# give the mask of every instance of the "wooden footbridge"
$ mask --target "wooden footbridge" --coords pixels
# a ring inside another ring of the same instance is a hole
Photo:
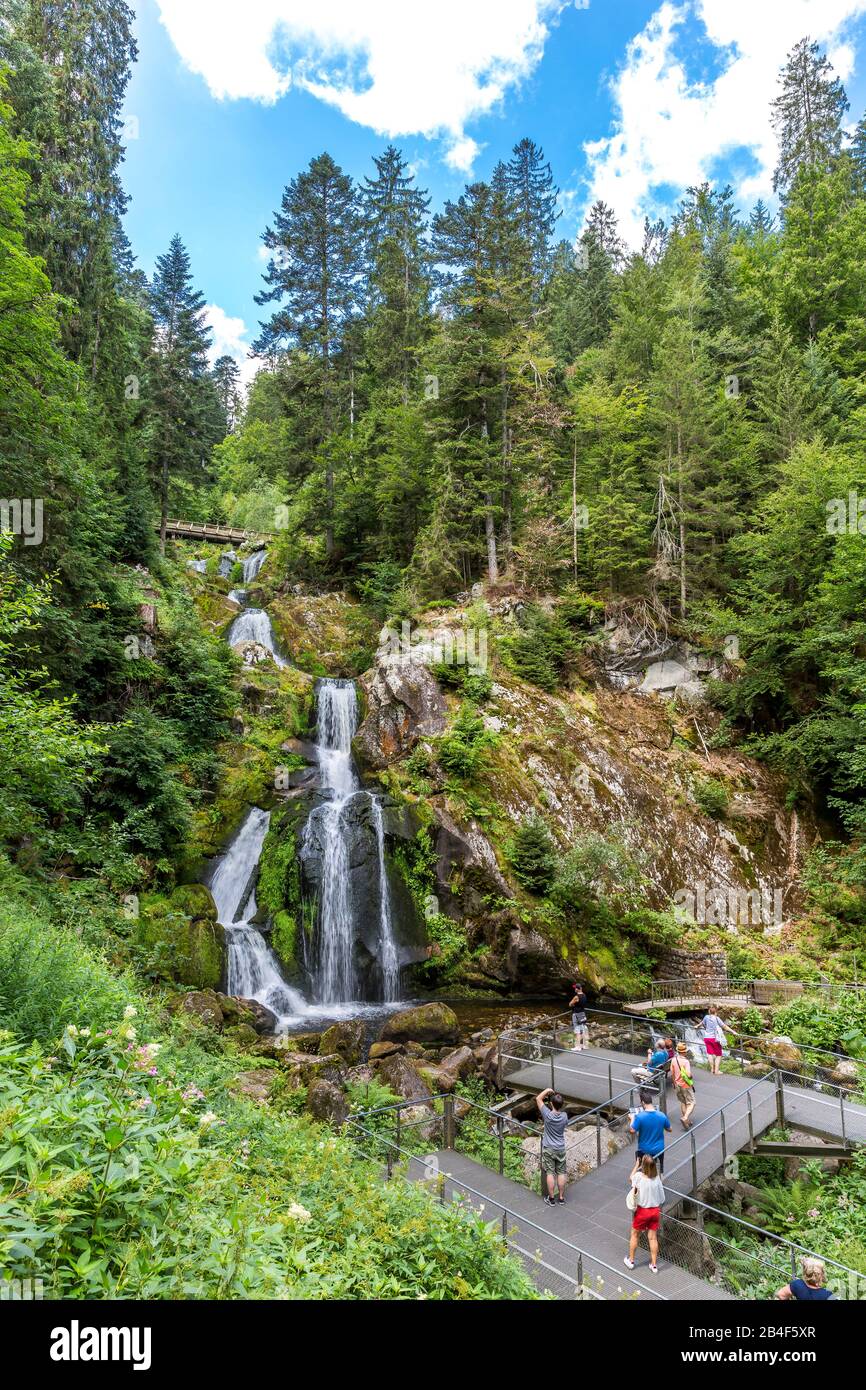
[[[560,1045],[548,1034],[523,1031],[500,1041],[501,1084],[514,1100],[554,1085],[578,1111],[569,1128],[567,1142],[579,1146],[581,1175],[568,1183],[566,1205],[550,1207],[542,1203],[536,1137],[520,1146],[532,1173],[532,1183],[515,1181],[507,1175],[506,1149],[520,1132],[534,1136],[534,1130],[502,1114],[502,1107],[486,1111],[490,1136],[498,1136],[499,1158],[482,1163],[472,1151],[462,1152],[460,1117],[474,1104],[461,1098],[443,1097],[444,1119],[435,1122],[416,1100],[396,1107],[395,1139],[382,1145],[382,1124],[368,1132],[364,1114],[349,1122],[364,1150],[387,1161],[388,1176],[398,1164],[409,1180],[431,1182],[441,1201],[458,1201],[482,1212],[486,1222],[496,1222],[509,1249],[521,1259],[539,1288],[565,1298],[636,1298],[646,1300],[724,1300],[743,1296],[767,1297],[799,1271],[801,1257],[815,1253],[696,1200],[700,1184],[721,1170],[741,1151],[757,1151],[763,1132],[784,1125],[834,1142],[833,1154],[866,1143],[866,1106],[852,1101],[842,1088],[808,1085],[802,1077],[776,1070],[758,1078],[705,1072],[695,1067],[697,1104],[690,1129],[683,1129],[673,1104],[663,1171],[667,1198],[660,1236],[661,1256],[658,1274],[649,1272],[647,1253],[639,1249],[635,1271],[624,1268],[630,1217],[624,1201],[635,1156],[628,1113],[640,1103],[632,1072],[646,1057],[594,1046],[577,1053]],[[840,1298],[866,1298],[866,1280],[833,1260],[826,1260],[829,1284]],[[412,1123],[439,1140],[423,1158],[405,1148]],[[667,1107],[666,1086],[660,1081],[656,1089],[662,1109]],[[744,1247],[743,1236],[757,1237],[758,1244]]]
[[[256,532],[235,527],[211,523],[203,523],[169,519],[166,523],[166,537],[172,539],[185,539],[206,541],[216,543],[242,544],[252,542],[266,542],[274,537],[269,533]],[[161,527],[157,522],[156,531],[160,531]]]

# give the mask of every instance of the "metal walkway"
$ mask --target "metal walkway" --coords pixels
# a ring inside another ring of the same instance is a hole
[[[600,1295],[606,1299],[634,1297],[633,1284],[622,1261],[628,1250],[631,1216],[624,1202],[634,1152],[630,1148],[595,1172],[568,1186],[565,1205],[552,1208],[544,1204],[537,1192],[496,1173],[464,1154],[444,1148],[435,1154],[435,1163],[443,1177],[446,1196],[463,1198],[482,1213],[485,1221],[498,1222],[505,1211],[513,1231],[509,1244],[513,1254],[516,1250],[539,1288],[567,1297],[575,1296],[569,1288],[564,1294],[561,1287],[575,1278],[574,1257],[558,1236],[584,1250],[582,1277],[591,1284],[597,1281]],[[673,1300],[730,1301],[732,1294],[661,1257],[658,1275],[649,1272],[647,1252],[638,1249],[633,1277],[660,1297]],[[411,1180],[430,1180],[431,1160],[413,1159],[407,1171]],[[604,1179],[604,1193],[586,1184],[596,1176]],[[483,1199],[465,1195],[465,1187],[483,1193]],[[621,1270],[621,1285],[611,1270]]]

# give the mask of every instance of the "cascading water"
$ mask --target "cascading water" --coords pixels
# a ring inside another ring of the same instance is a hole
[[[210,883],[219,921],[225,929],[227,949],[227,991],[230,995],[258,1000],[277,1016],[278,1028],[305,1012],[306,1006],[302,996],[284,982],[275,958],[261,933],[253,924],[257,909],[254,887],[255,874],[270,821],[270,813],[254,807],[250,811],[213,872]]]
[[[228,634],[229,645],[233,647],[248,643],[255,643],[266,649],[271,655],[276,665],[281,668],[285,668],[287,663],[278,651],[275,637],[269,616],[264,610],[255,608],[244,608],[234,620]]]
[[[262,548],[245,557],[242,562],[243,578],[244,584],[250,584],[258,575],[267,557],[267,550]]]
[[[395,1002],[399,996],[400,970],[393,928],[390,891],[386,868],[382,809],[378,794],[361,789],[352,762],[351,743],[358,722],[357,697],[354,682],[343,680],[322,680],[317,687],[317,750],[325,800],[311,812],[304,834],[307,843],[314,839],[321,845],[321,875],[318,921],[318,948],[315,969],[315,990],[318,1002],[332,1003],[356,999],[358,988],[355,953],[358,930],[357,912],[369,909],[353,900],[350,880],[348,807],[355,797],[364,797],[369,802],[371,821],[376,838],[378,865],[378,958],[384,1002]]]

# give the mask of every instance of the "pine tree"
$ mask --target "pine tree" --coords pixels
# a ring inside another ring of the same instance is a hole
[[[508,850],[508,858],[515,875],[521,884],[532,893],[538,895],[544,895],[553,883],[556,867],[556,848],[546,824],[536,813],[532,813],[521,822],[514,834]]]
[[[193,287],[189,256],[179,236],[175,234],[166,253],[158,257],[150,295],[150,305],[154,326],[152,378],[153,394],[151,422],[153,457],[159,479],[160,515],[160,545],[164,553],[171,478],[199,470],[220,436],[219,405],[215,385],[208,371],[208,351],[212,337],[205,321],[205,298]]]
[[[780,80],[781,91],[772,104],[773,124],[779,143],[779,160],[773,179],[774,191],[788,192],[802,166],[830,165],[840,153],[842,143],[842,122],[849,105],[842,83],[833,73],[830,63],[817,44],[807,37],[798,42],[788,55]]]
[[[359,217],[354,185],[327,153],[321,154],[286,189],[273,226],[266,229],[262,240],[272,254],[264,279],[269,288],[256,296],[257,305],[279,304],[254,345],[255,354],[273,356],[294,347],[311,356],[320,371],[319,443],[324,446],[336,423],[335,363],[357,306],[362,260]],[[334,466],[325,456],[325,537],[328,556],[334,552]]]
[[[863,115],[858,123],[848,149],[855,171],[855,183],[860,196],[866,196],[866,115]]]

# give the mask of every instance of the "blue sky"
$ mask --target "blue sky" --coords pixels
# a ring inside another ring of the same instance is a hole
[[[524,134],[543,146],[562,192],[561,235],[577,236],[587,207],[598,196],[615,206],[626,240],[635,244],[644,215],[665,215],[688,185],[706,177],[731,182],[744,209],[769,190],[776,148],[768,116],[778,71],[791,44],[808,33],[827,49],[849,92],[852,122],[866,109],[866,0],[474,0],[206,0],[138,0],[136,26],[140,52],[125,106],[129,136],[124,176],[132,201],[126,228],[146,274],[177,230],[189,248],[196,282],[208,300],[218,350],[243,358],[261,312],[252,300],[261,283],[260,237],[290,180],[325,148],[356,179],[372,171],[372,158],[391,140],[401,147],[438,208],[473,178],[484,178]]]

